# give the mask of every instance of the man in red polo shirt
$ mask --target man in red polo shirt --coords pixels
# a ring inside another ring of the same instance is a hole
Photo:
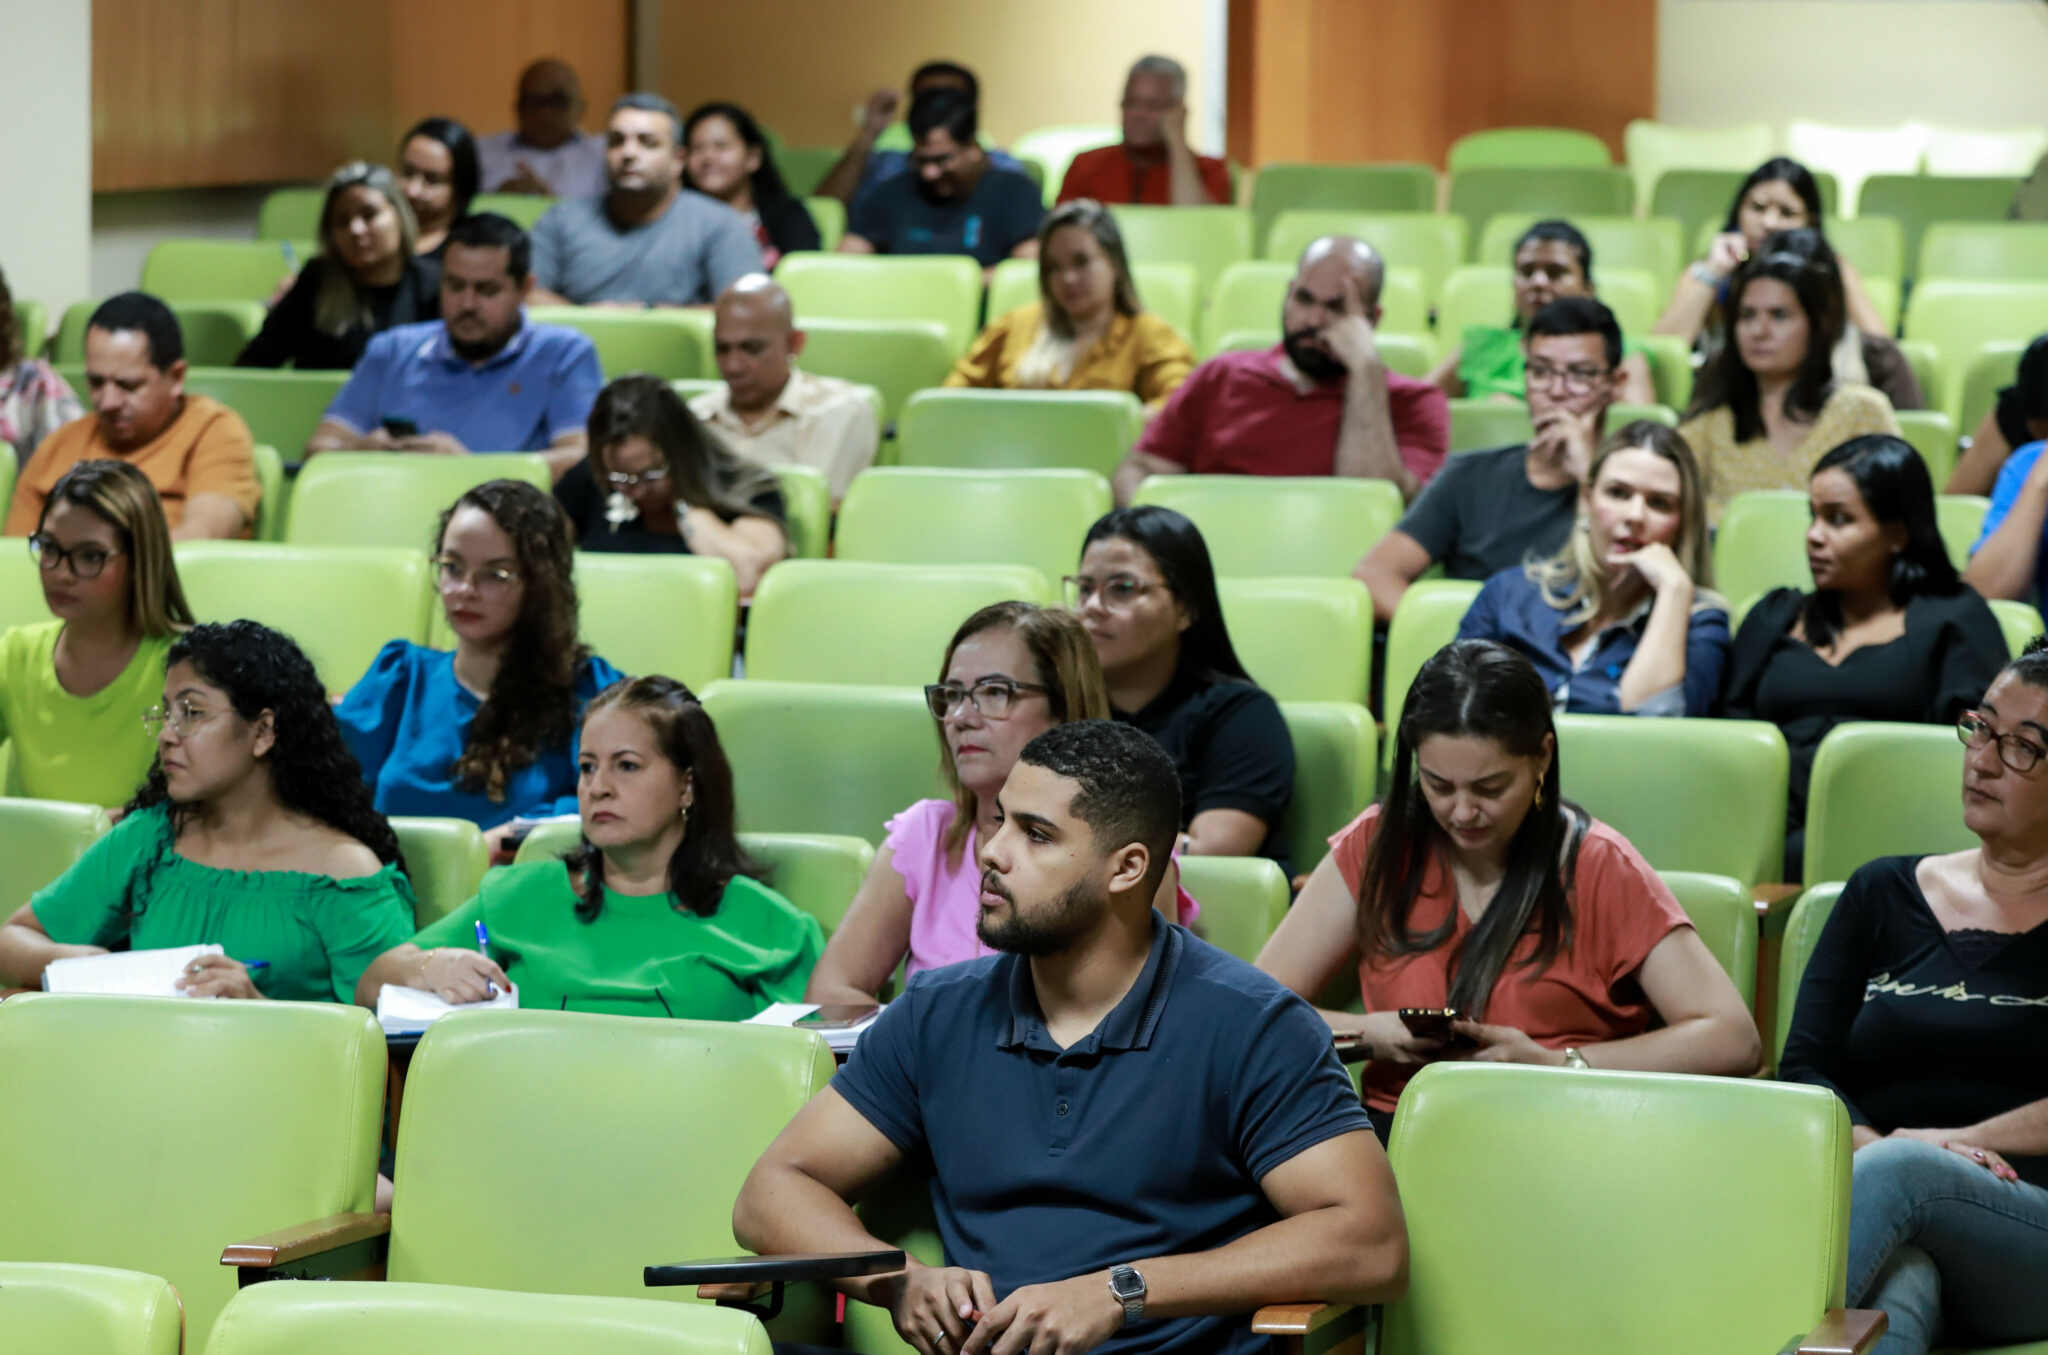
[[[1232,198],[1228,171],[1223,159],[1193,154],[1186,141],[1185,71],[1176,60],[1155,55],[1142,58],[1129,71],[1122,101],[1122,143],[1081,153],[1071,163],[1059,191],[1059,203],[1087,197],[1106,204],[1190,205],[1228,204]]]
[[[1223,353],[1196,368],[1145,431],[1115,476],[1116,501],[1127,504],[1145,475],[1178,473],[1387,478],[1410,500],[1444,463],[1449,445],[1449,404],[1439,387],[1386,370],[1374,340],[1384,265],[1372,247],[1352,237],[1326,236],[1311,242],[1300,259],[1282,310],[1283,343],[1270,350]]]

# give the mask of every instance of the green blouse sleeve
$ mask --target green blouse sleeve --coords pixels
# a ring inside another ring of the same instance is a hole
[[[335,883],[336,890],[315,913],[315,927],[327,956],[335,1002],[353,1004],[356,984],[372,960],[408,939],[414,927],[415,900],[408,880],[389,866],[376,875]]]
[[[811,973],[823,952],[824,938],[820,923],[772,890],[749,878],[736,875],[729,883],[721,903],[720,914],[729,914],[735,922],[744,916],[749,934],[744,940],[756,950],[756,965],[749,977],[753,986],[771,1002],[801,1002]]]
[[[481,889],[471,899],[411,937],[413,944],[423,950],[445,947],[472,946],[475,940],[475,924],[484,917],[484,901]]]
[[[167,841],[167,820],[161,808],[151,808],[128,815],[118,826],[92,844],[69,870],[28,900],[37,920],[52,940],[62,944],[85,944],[110,948],[126,938],[133,917],[127,906],[132,882]]]

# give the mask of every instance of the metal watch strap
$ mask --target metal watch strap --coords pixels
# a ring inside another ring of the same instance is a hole
[[[1110,1269],[1109,1288],[1113,1296],[1123,1308],[1125,1326],[1142,1319],[1147,1289],[1143,1276],[1129,1265],[1116,1265]],[[1125,1277],[1136,1281],[1136,1294],[1127,1294],[1119,1289],[1119,1281]]]

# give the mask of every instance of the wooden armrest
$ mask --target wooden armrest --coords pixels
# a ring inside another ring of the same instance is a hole
[[[1830,1309],[1821,1322],[1796,1348],[1797,1355],[1867,1355],[1887,1329],[1889,1320],[1881,1310]]]
[[[1351,1305],[1314,1302],[1269,1305],[1256,1311],[1252,1320],[1252,1331],[1256,1334],[1304,1337],[1353,1313],[1355,1309]]]
[[[785,1284],[867,1276],[902,1270],[908,1263],[904,1252],[898,1248],[877,1251],[756,1256],[752,1255],[667,1265],[645,1266],[642,1281],[648,1287],[696,1285],[697,1297],[751,1313],[766,1323],[781,1315]],[[766,1292],[767,1303],[756,1302]]]
[[[224,1248],[220,1264],[238,1269],[240,1285],[246,1286],[274,1279],[382,1279],[391,1223],[389,1214],[340,1214],[279,1230]]]
[[[1752,887],[1752,899],[1760,920],[1787,912],[1803,891],[1803,886],[1795,884],[1759,884]]]

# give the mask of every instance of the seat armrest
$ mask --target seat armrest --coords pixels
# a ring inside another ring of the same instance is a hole
[[[1326,1352],[1355,1351],[1364,1349],[1366,1317],[1371,1310],[1347,1304],[1312,1302],[1269,1305],[1256,1311],[1251,1320],[1251,1331],[1274,1338],[1275,1350],[1294,1355],[1321,1355]]]
[[[1796,884],[1767,883],[1754,885],[1752,889],[1752,898],[1760,921],[1788,912],[1803,892],[1804,886]]]
[[[753,1255],[644,1267],[643,1282],[646,1287],[697,1285],[698,1297],[751,1313],[765,1321],[771,1320],[783,1310],[785,1284],[860,1277],[902,1270],[907,1264],[905,1253],[898,1248],[873,1251],[759,1256]],[[765,1306],[752,1302],[766,1287],[770,1297]]]
[[[1788,1346],[1783,1355],[1867,1355],[1887,1329],[1889,1320],[1881,1310],[1830,1309],[1810,1334],[1794,1346]]]
[[[278,1230],[224,1248],[220,1264],[238,1269],[242,1286],[278,1279],[382,1279],[391,1223],[390,1214],[340,1214]]]

